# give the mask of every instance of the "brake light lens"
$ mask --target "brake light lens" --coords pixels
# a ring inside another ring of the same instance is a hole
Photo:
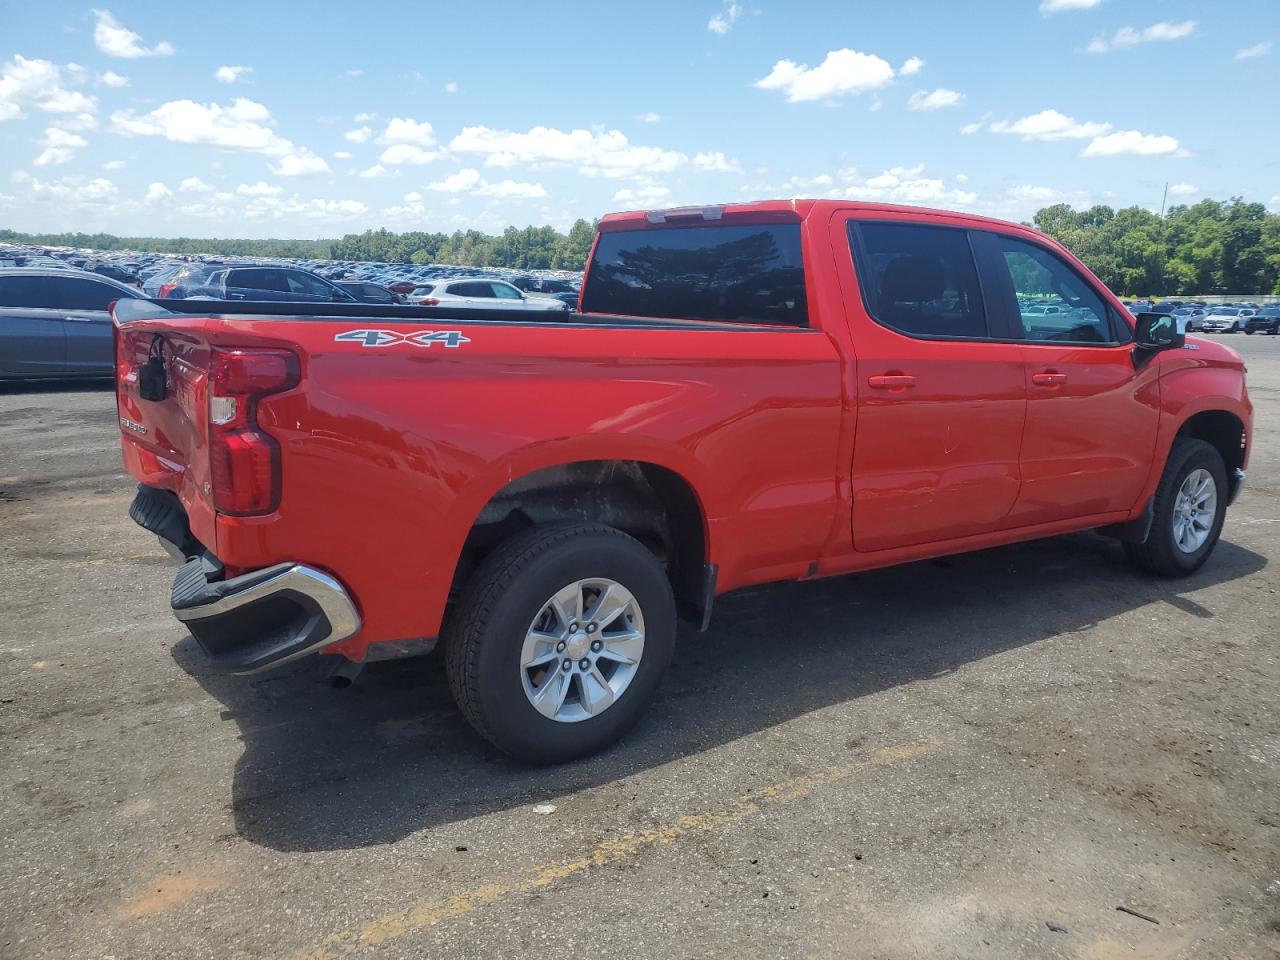
[[[170,297],[173,292],[176,288],[177,284],[173,283],[165,283],[159,287],[157,295],[159,299],[164,299]]]
[[[417,301],[417,305],[431,307],[436,306],[440,303],[439,299],[434,297],[423,297]]]
[[[270,513],[279,506],[281,482],[280,448],[276,440],[259,426],[256,419],[258,401],[264,396],[290,389],[299,382],[298,356],[286,350],[213,348],[209,377],[209,416],[211,480],[213,506],[219,513],[242,516]]]

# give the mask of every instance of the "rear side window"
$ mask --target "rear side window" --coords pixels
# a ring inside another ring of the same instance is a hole
[[[850,223],[850,240],[866,308],[877,323],[908,335],[923,338],[985,338],[990,335],[980,283],[967,231],[924,225],[877,222]]]
[[[799,223],[767,225],[734,225],[651,229],[600,234],[585,286],[583,312],[625,315],[787,325],[801,327],[808,323]]]
[[[451,294],[459,296],[479,298],[495,298],[492,288],[488,282],[470,281],[450,285],[446,290]]]
[[[45,278],[40,276],[9,276],[0,278],[0,307],[25,308],[41,308],[50,307],[46,291]]]
[[[1114,341],[1105,302],[1067,263],[1051,251],[1037,245],[1002,235],[996,235],[996,241],[1012,281],[1024,334],[1028,340],[1077,342],[1082,343],[1109,343]]]
[[[513,287],[507,284],[494,282],[489,284],[495,297],[499,299],[521,299],[520,293]]]

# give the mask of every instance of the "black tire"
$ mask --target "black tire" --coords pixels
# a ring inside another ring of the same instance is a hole
[[[641,543],[617,529],[599,524],[564,523],[533,527],[496,548],[472,575],[446,629],[445,652],[448,677],[454,698],[469,722],[480,734],[505,753],[531,764],[559,763],[590,755],[613,743],[638,719],[651,699],[673,655],[676,632],[675,597],[662,565]],[[538,712],[526,696],[520,669],[521,648],[531,624],[554,593],[572,583],[594,577],[608,577],[632,592],[644,620],[644,647],[634,675],[617,700],[597,715],[575,722],[556,721]]]
[[[1154,497],[1152,526],[1146,542],[1140,543],[1124,543],[1124,550],[1130,561],[1146,571],[1165,577],[1184,577],[1196,571],[1205,563],[1218,541],[1224,521],[1228,495],[1226,471],[1221,455],[1212,445],[1198,439],[1180,438],[1174,442],[1162,477]],[[1173,516],[1177,490],[1193,470],[1205,468],[1212,476],[1216,486],[1216,509],[1207,540],[1194,552],[1188,554],[1179,548],[1174,539]]]

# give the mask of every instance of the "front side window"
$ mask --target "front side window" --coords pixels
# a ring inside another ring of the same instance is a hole
[[[283,293],[289,292],[288,287],[280,271],[267,269],[242,269],[231,271],[228,276],[227,286],[233,288],[279,292]]]
[[[851,244],[866,306],[874,321],[902,333],[925,339],[984,338],[989,335],[987,317],[977,270],[966,230],[914,224],[866,221],[850,224]]]
[[[1099,294],[1074,270],[1056,254],[1038,245],[998,234],[995,239],[1014,286],[1024,335],[1028,340],[1094,343],[1109,343],[1114,341],[1109,323],[1107,306]]]
[[[719,225],[663,228],[601,233],[584,286],[583,312],[630,316],[807,326],[807,309],[799,223],[757,225]]]
[[[291,293],[325,299],[332,298],[333,288],[319,278],[303,272],[289,272],[284,275]]]

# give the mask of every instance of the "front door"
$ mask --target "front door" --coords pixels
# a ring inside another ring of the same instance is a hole
[[[1058,252],[1033,241],[995,233],[991,238],[997,253],[989,262],[1002,273],[987,286],[1000,288],[1020,318],[1028,404],[1021,456],[1022,488],[1007,525],[1020,526],[1132,510],[1147,480],[1158,428],[1159,398],[1154,371],[1135,367],[1130,328],[1099,290]]]
[[[856,358],[857,417],[852,468],[852,540],[857,551],[875,551],[971,536],[1001,528],[1020,491],[1019,450],[1027,402],[1021,345],[1009,341],[1002,312],[987,307],[967,229],[874,218],[859,217],[836,227],[847,236],[856,267],[843,281],[856,287],[844,292]]]
[[[109,303],[130,295],[110,284],[82,277],[50,277],[49,282],[50,302],[62,311],[66,341],[66,357],[69,374],[82,376],[105,377],[113,375],[114,367],[112,325],[108,309]]]
[[[66,375],[67,370],[63,311],[50,307],[44,275],[11,274],[0,278],[0,378],[40,378]]]

